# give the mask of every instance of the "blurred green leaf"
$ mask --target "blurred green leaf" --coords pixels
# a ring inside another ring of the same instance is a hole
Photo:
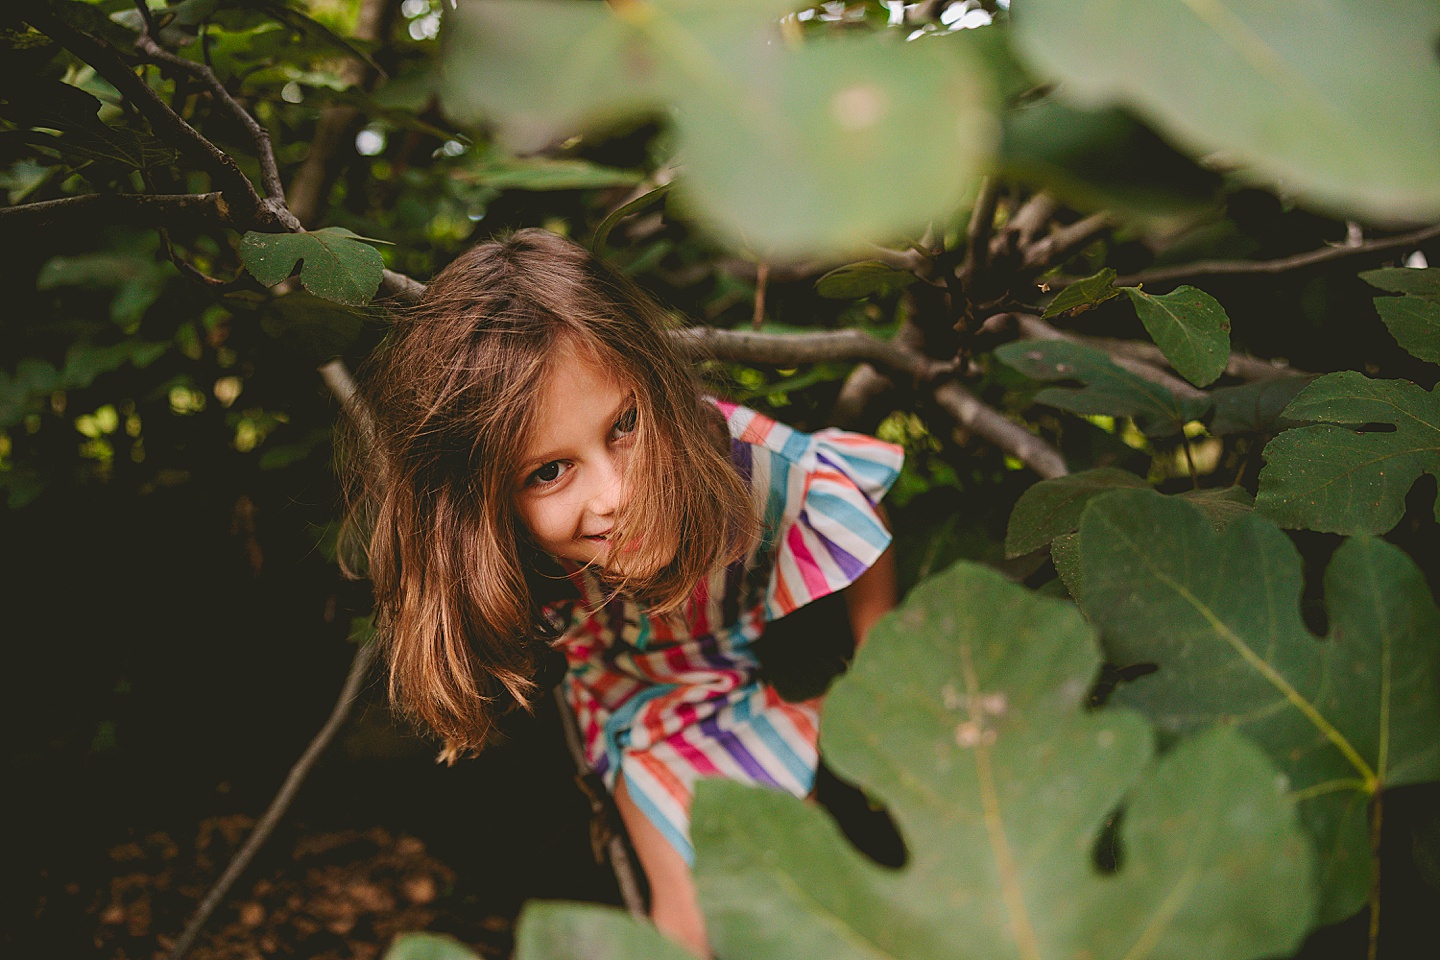
[[[681,186],[688,205],[731,242],[762,258],[850,248],[917,230],[933,217],[949,215],[980,171],[994,141],[989,72],[968,46],[942,37],[909,44],[888,33],[826,38],[792,47],[781,41],[773,21],[791,5],[763,0],[717,5],[655,0],[612,8],[588,3],[499,0],[462,6],[448,17],[442,98],[451,113],[465,121],[498,120],[502,135],[520,151],[534,150],[589,124],[637,113],[673,112],[684,169]]]
[[[815,283],[815,289],[821,296],[832,299],[857,299],[869,296],[883,296],[900,291],[915,281],[916,277],[913,273],[875,260],[870,260],[845,265],[834,269],[821,276]]]
[[[1161,0],[1130,4],[1081,0],[1029,0],[1014,15],[1017,47],[1037,73],[1060,83],[1065,97],[1088,109],[1116,103],[1133,109],[1192,154],[1221,154],[1248,174],[1338,213],[1389,221],[1430,220],[1440,215],[1440,64],[1435,53],[1440,7],[1431,0],[1389,0],[1379,10],[1342,0],[1255,0],[1242,4]]]
[[[383,262],[379,253],[346,227],[327,227],[316,231],[291,234],[275,234],[250,231],[245,234],[240,245],[240,256],[245,266],[256,279],[267,286],[274,286],[288,277],[299,262],[301,266],[300,280],[307,290],[323,298],[348,305],[362,305],[369,302],[377,291],[383,275]]]
[[[13,375],[7,373],[4,369],[0,369],[0,429],[6,428],[20,421],[37,406],[37,399],[47,395],[60,388],[60,378],[54,367],[39,359],[27,357],[19,361]]]
[[[79,389],[89,386],[98,376],[116,370],[128,361],[137,369],[142,369],[164,354],[170,347],[170,343],[152,343],[134,340],[125,340],[109,346],[99,346],[86,342],[76,344],[67,353],[65,362],[59,374],[58,389]]]
[[[517,923],[515,960],[559,960],[567,957],[582,960],[695,960],[694,956],[663,935],[648,921],[632,917],[611,907],[576,903],[548,903],[532,901],[524,907]]]
[[[1266,463],[1259,476],[1258,508],[1283,526],[1349,534],[1387,532],[1402,518],[1406,493],[1423,472],[1440,477],[1440,395],[1408,381],[1370,379],[1357,372],[1345,371],[1324,376],[1307,385],[1284,411],[1286,417],[1312,424],[1284,431],[1268,443],[1263,452]]]
[[[1440,363],[1440,268],[1413,269],[1409,268],[1387,268],[1361,272],[1359,276],[1374,287],[1393,293],[1401,293],[1402,297],[1376,297],[1373,302],[1382,319],[1398,343],[1411,354],[1422,360]]]
[[[1357,537],[1340,546],[1324,576],[1331,635],[1320,642],[1302,624],[1299,605],[1303,584],[1299,554],[1280,530],[1255,514],[1241,516],[1218,533],[1199,509],[1148,491],[1120,491],[1095,499],[1084,513],[1078,538],[1084,588],[1079,601],[1102,635],[1109,661],[1121,666],[1154,662],[1160,669],[1118,690],[1111,701],[1139,707],[1167,734],[1185,734],[1218,722],[1236,726],[1258,743],[1285,774],[1321,857],[1322,922],[1336,922],[1360,908],[1370,891],[1371,866],[1366,809],[1371,796],[1384,787],[1431,781],[1440,776],[1440,619],[1420,570],[1400,549],[1378,540]]]
[[[480,955],[452,936],[425,932],[409,932],[399,934],[384,955],[383,960],[481,960]]]
[[[288,347],[318,364],[341,354],[355,341],[363,328],[364,319],[356,313],[330,300],[297,290],[270,303],[262,315],[260,326],[265,333],[280,340]]]
[[[1144,326],[1173,368],[1197,386],[1207,386],[1224,373],[1230,354],[1230,321],[1223,307],[1213,297],[1194,287],[1182,285],[1168,295],[1150,295],[1135,287],[1122,288],[1131,300]]]
[[[1042,319],[1049,319],[1063,315],[1072,316],[1118,296],[1120,291],[1112,285],[1117,276],[1115,269],[1106,267],[1094,275],[1074,281],[1057,294],[1043,312]]]
[[[1084,344],[1050,340],[1021,340],[1002,345],[994,353],[1000,360],[1032,379],[1049,382],[1077,381],[1082,385],[1076,388],[1051,387],[1042,390],[1034,397],[1037,402],[1082,415],[1132,416],[1148,436],[1169,436],[1179,432],[1187,422],[1201,418],[1210,405],[1207,399],[1178,398],[1167,389],[1115,365],[1104,351]]]

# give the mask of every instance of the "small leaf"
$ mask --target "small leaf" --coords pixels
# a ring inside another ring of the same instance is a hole
[[[1047,307],[1042,315],[1042,319],[1048,319],[1062,315],[1072,316],[1094,307],[1119,295],[1119,290],[1112,285],[1117,276],[1115,269],[1106,267],[1094,275],[1073,282],[1058,293]]]
[[[283,234],[247,232],[241,240],[240,255],[245,266],[263,285],[273,286],[288,278],[298,262],[302,263],[300,280],[307,290],[326,299],[349,305],[362,305],[369,302],[377,291],[383,275],[383,261],[378,251],[359,240],[353,232],[343,227],[329,227],[310,232]]]
[[[883,296],[900,291],[917,279],[914,274],[879,261],[869,260],[845,265],[829,271],[816,281],[815,289],[821,296],[831,299],[858,299],[869,296]]]
[[[1152,338],[1175,370],[1198,386],[1207,386],[1224,373],[1230,354],[1230,321],[1223,308],[1213,297],[1191,286],[1180,286],[1170,294],[1154,296],[1134,287],[1123,288]]]
[[[103,347],[90,343],[78,343],[67,352],[65,364],[59,374],[59,389],[80,389],[88,386],[99,376],[117,369],[129,361],[136,369],[142,369],[164,354],[171,346],[167,343],[150,343],[132,340],[125,340],[115,344]]]
[[[534,157],[520,159],[492,160],[469,167],[460,172],[465,179],[498,190],[550,191],[555,190],[594,189],[618,186],[630,186],[640,181],[641,175],[636,172],[593,164],[585,161]]]
[[[1259,476],[1258,509],[1282,525],[1336,533],[1382,533],[1392,528],[1404,514],[1406,493],[1423,472],[1440,477],[1440,395],[1408,381],[1370,379],[1357,372],[1345,371],[1324,376],[1309,384],[1285,410],[1285,416],[1299,421],[1323,421],[1285,431],[1270,441],[1262,452],[1266,463]]]
[[[1419,359],[1440,363],[1440,268],[1387,268],[1361,272],[1359,276],[1376,288],[1405,295],[1400,297],[1376,297],[1373,302],[1382,319],[1400,346]]]
[[[1079,343],[1049,340],[1025,340],[1003,344],[994,354],[1005,363],[1031,378],[1044,381],[1080,381],[1080,388],[1046,388],[1035,396],[1037,402],[1082,415],[1133,416],[1148,436],[1169,436],[1180,432],[1186,422],[1202,418],[1209,406],[1208,399],[1178,398],[1168,389],[1118,367],[1104,351]]]
[[[28,357],[20,360],[12,377],[0,367],[0,429],[6,428],[20,421],[37,406],[37,400],[60,388],[60,380],[57,371],[48,362]]]
[[[1117,690],[1112,702],[1137,706],[1169,735],[1182,735],[1218,722],[1236,726],[1262,747],[1286,776],[1319,852],[1323,895],[1322,922],[1338,921],[1358,909],[1369,894],[1371,869],[1366,806],[1380,788],[1440,779],[1440,618],[1419,568],[1397,547],[1369,538],[1351,539],[1336,552],[1324,579],[1331,635],[1320,642],[1307,631],[1299,614],[1303,581],[1299,554],[1280,530],[1254,513],[1238,517],[1220,532],[1193,506],[1147,491],[1119,491],[1096,498],[1084,512],[1079,537],[1082,590],[1078,601],[1101,632],[1109,660],[1118,666],[1154,662],[1159,670]]]

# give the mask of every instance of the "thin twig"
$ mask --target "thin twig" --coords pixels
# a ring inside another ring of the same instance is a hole
[[[1000,194],[998,181],[991,175],[982,180],[967,228],[967,248],[957,274],[963,281],[986,269],[990,262],[990,238],[992,233],[996,209]]]
[[[280,821],[316,762],[325,751],[347,718],[374,656],[376,644],[368,640],[357,647],[341,692],[325,723],[290,770],[282,786],[257,824],[218,880],[206,895],[196,912],[167,954],[165,960],[181,960],[189,950],[212,914],[247,868]]]
[[[757,265],[757,270],[752,327],[757,330],[762,326],[765,313],[765,305],[769,273],[769,266],[767,262],[761,260]]]
[[[1023,250],[1033,244],[1038,236],[1042,236],[1047,226],[1059,207],[1058,202],[1047,193],[1037,192],[1028,199],[1016,212],[1007,223],[999,239],[1003,251]]]
[[[1275,275],[1350,258],[1365,259],[1373,257],[1377,260],[1384,259],[1381,255],[1411,248],[1440,237],[1440,223],[1405,233],[1349,245],[1332,245],[1293,256],[1261,261],[1240,261],[1212,260],[1142,271],[1117,278],[1114,282],[1118,286],[1135,286],[1141,284],[1162,285],[1209,277],[1252,275]]]
[[[1021,270],[1022,274],[1038,274],[1052,266],[1062,262],[1085,248],[1099,235],[1112,226],[1109,214],[1102,212],[1094,214],[1054,231],[1024,249]]]

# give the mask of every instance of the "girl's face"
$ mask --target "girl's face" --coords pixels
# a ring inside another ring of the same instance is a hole
[[[537,421],[516,470],[516,503],[519,514],[537,547],[554,556],[619,572],[610,557],[609,540],[617,513],[626,496],[624,474],[636,427],[636,408],[632,390],[599,365],[591,354],[568,340],[562,341],[539,392]]]

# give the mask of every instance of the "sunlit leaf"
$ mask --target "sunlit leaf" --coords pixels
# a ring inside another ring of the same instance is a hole
[[[1094,307],[1119,295],[1120,291],[1114,287],[1113,283],[1117,276],[1115,269],[1106,267],[1094,275],[1077,280],[1067,286],[1055,296],[1042,314],[1042,320],[1064,315],[1073,315]]]
[[[1133,109],[1192,154],[1218,154],[1250,175],[1335,212],[1381,220],[1425,220],[1440,216],[1440,64],[1433,45],[1440,26],[1440,7],[1431,0],[1389,0],[1377,7],[1340,0],[1205,0],[1158,0],[1121,4],[1096,0],[1031,0],[1014,10],[1016,46],[1038,73],[1060,83],[1063,96],[1085,107],[1117,104]]]
[[[1156,663],[1160,670],[1116,691],[1115,701],[1139,707],[1166,733],[1183,734],[1219,722],[1237,726],[1263,747],[1286,776],[1320,856],[1324,922],[1342,919],[1363,905],[1371,886],[1367,802],[1378,789],[1440,778],[1440,618],[1420,570],[1400,549],[1369,537],[1350,540],[1337,551],[1324,577],[1331,635],[1322,642],[1310,634],[1300,618],[1301,558],[1282,531],[1255,514],[1243,515],[1219,532],[1197,509],[1149,491],[1120,491],[1095,499],[1084,513],[1080,529],[1081,605],[1100,630],[1109,660],[1118,665]]]
[[[1314,897],[1310,852],[1273,768],[1252,744],[1223,728],[1194,738],[1155,762],[1147,726],[1130,710],[1086,710],[1086,694],[1101,665],[1093,634],[1072,605],[1039,596],[978,565],[958,564],[914,589],[901,609],[882,620],[826,702],[821,750],[839,774],[885,805],[896,822],[909,852],[903,868],[881,868],[851,847],[824,811],[784,794],[710,778],[699,782],[691,827],[697,850],[696,879],[716,955],[771,960],[1012,957],[1185,958],[1236,960],[1289,954],[1309,927]],[[679,957],[654,934],[618,912],[558,905],[544,908],[544,925],[522,920],[520,959],[601,957]],[[1123,862],[1107,876],[1095,864],[1096,837],[1118,805],[1125,810],[1118,833]]]
[[[999,359],[1032,379],[1050,382],[1079,381],[1080,387],[1052,387],[1041,390],[1034,398],[1038,402],[1083,415],[1135,416],[1145,434],[1152,436],[1168,436],[1179,432],[1186,422],[1202,417],[1208,408],[1208,400],[1176,397],[1170,390],[1117,366],[1104,351],[1084,344],[1051,340],[1023,340],[1002,345],[994,353]]]
[[[1169,294],[1155,296],[1134,287],[1122,288],[1131,300],[1144,326],[1173,368],[1197,386],[1207,386],[1224,373],[1230,354],[1230,321],[1222,306],[1213,297],[1192,286],[1181,286]]]
[[[1406,493],[1423,472],[1440,477],[1440,395],[1405,380],[1372,380],[1352,370],[1326,375],[1309,384],[1286,408],[1284,416],[1311,424],[1282,432],[1266,445],[1256,506],[1283,526],[1342,533],[1382,533],[1392,528],[1404,513]]]
[[[1399,344],[1417,358],[1431,362],[1440,362],[1440,268],[1386,268],[1361,272],[1359,276],[1376,288],[1404,295],[1399,297],[1375,297],[1374,303],[1382,319]]]
[[[822,276],[815,282],[815,289],[823,297],[834,299],[857,299],[869,296],[882,296],[897,292],[915,281],[916,277],[913,273],[878,261],[871,260],[844,265],[833,269]]]
[[[301,263],[300,281],[309,291],[323,298],[350,305],[363,305],[371,300],[378,289],[383,273],[383,262],[379,252],[359,239],[352,231],[341,227],[328,227],[316,231],[288,234],[247,232],[240,243],[240,255],[245,266],[256,279],[267,286],[278,284],[293,272],[297,263]]]

